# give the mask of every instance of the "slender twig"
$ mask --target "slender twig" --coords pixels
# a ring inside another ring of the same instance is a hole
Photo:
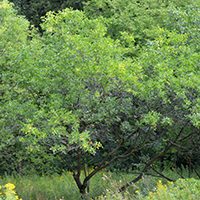
[[[160,153],[153,157],[146,165],[141,172],[138,177],[137,177],[133,180],[127,183],[122,187],[120,188],[118,192],[119,192],[119,193],[123,191],[128,187],[134,183],[135,183],[141,179],[143,175],[146,171],[154,162],[154,161],[163,156],[164,156],[173,145],[174,144],[168,144],[170,143],[168,140],[168,143],[166,147],[163,151],[163,152]],[[180,137],[188,123],[189,123],[189,120],[187,121],[186,122],[177,135],[174,141],[172,142],[176,143],[179,137]]]

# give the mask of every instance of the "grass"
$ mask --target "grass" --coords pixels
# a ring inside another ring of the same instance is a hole
[[[55,174],[48,176],[42,176],[34,175],[21,177],[17,175],[10,176],[5,174],[5,176],[0,178],[0,185],[4,185],[7,183],[11,183],[17,186],[15,190],[18,196],[24,200],[85,200],[89,200],[93,199],[98,200],[102,199],[111,200],[124,200],[135,199],[137,200],[146,198],[150,191],[154,191],[157,186],[158,181],[162,180],[163,185],[167,183],[167,181],[158,177],[145,176],[138,182],[129,187],[124,193],[118,193],[117,190],[127,182],[132,180],[137,176],[133,174],[119,173],[112,173],[105,171],[100,172],[90,180],[89,184],[90,188],[90,193],[83,196],[79,193],[78,189],[74,180],[71,172],[63,170],[63,172],[61,175]],[[178,174],[170,170],[164,172],[165,175],[171,177],[176,180],[180,178]],[[187,178],[188,171],[187,169],[183,173]],[[194,172],[191,176],[195,177]]]

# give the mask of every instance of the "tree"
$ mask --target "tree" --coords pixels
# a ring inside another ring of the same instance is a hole
[[[193,0],[188,1],[180,0],[182,1],[173,0],[169,1],[155,0],[147,1],[149,0],[139,0],[141,1],[133,0],[126,0],[122,1],[114,0],[92,0],[84,3],[84,11],[86,12],[86,16],[92,19],[97,18],[102,16],[106,19],[104,23],[106,24],[108,30],[107,33],[111,38],[120,40],[122,45],[127,48],[126,55],[131,56],[135,56],[139,55],[140,49],[146,42],[148,39],[152,40],[159,35],[158,27],[164,28],[169,22],[173,24],[173,21],[168,21],[169,7],[173,6],[184,10],[186,6],[192,4]],[[135,41],[127,41],[124,33],[128,33],[129,35],[133,35]],[[177,24],[176,21],[174,24]],[[197,2],[194,3],[198,4]],[[134,44],[134,46],[131,45]]]
[[[137,76],[126,73],[125,68],[130,68],[132,60],[123,58],[122,49],[118,43],[109,38],[105,37],[106,27],[98,20],[88,20],[82,12],[69,10],[68,9],[55,15],[55,13],[48,13],[43,26],[46,30],[42,38],[33,38],[29,45],[26,46],[19,51],[14,59],[13,67],[17,66],[10,77],[10,80],[16,85],[19,95],[13,96],[4,106],[6,113],[8,105],[14,112],[12,116],[17,118],[19,114],[16,110],[16,107],[24,117],[25,123],[23,119],[18,126],[22,127],[23,134],[21,133],[20,141],[27,145],[27,150],[31,152],[42,152],[44,144],[54,152],[57,153],[62,157],[72,152],[77,161],[73,167],[65,160],[70,169],[74,171],[74,177],[81,193],[85,192],[88,180],[96,173],[108,164],[105,164],[106,160],[117,151],[121,145],[127,141],[130,136],[125,140],[120,136],[125,134],[120,131],[116,135],[112,133],[115,123],[118,127],[123,121],[118,117],[118,113],[128,112],[126,106],[130,100],[125,91],[127,86],[125,81],[131,77],[130,82],[137,82]],[[83,184],[80,183],[80,171],[82,163],[81,157],[89,153],[94,154],[96,149],[100,148],[105,141],[110,142],[114,139],[118,139],[115,149],[108,153],[101,164],[85,180]],[[135,73],[140,70],[135,68]],[[106,138],[101,138],[103,133]],[[120,90],[124,87],[124,91]]]
[[[150,167],[161,175],[163,175],[151,166],[157,160],[174,147],[183,146],[184,142],[192,137],[197,138],[199,133],[199,56],[194,47],[187,43],[187,35],[175,33],[158,28],[158,37],[153,41],[149,40],[147,45],[141,51],[141,55],[134,59],[124,57],[124,48],[119,41],[106,37],[106,27],[102,22],[104,18],[94,19],[88,19],[83,12],[66,9],[57,13],[49,12],[41,25],[45,31],[42,37],[34,36],[30,42],[15,52],[12,62],[12,71],[6,72],[7,79],[3,83],[16,86],[4,101],[2,107],[1,118],[8,121],[6,114],[10,116],[9,122],[17,118],[17,124],[20,130],[19,135],[19,141],[26,146],[27,153],[36,155],[40,152],[48,153],[52,155],[58,154],[71,170],[80,192],[85,193],[90,179],[99,171],[120,159],[135,156],[141,163],[141,170],[139,176],[131,182],[137,182]],[[102,154],[101,159],[94,170],[86,175],[82,183],[80,179],[81,169],[87,166],[87,158],[96,153]],[[128,183],[118,191],[122,191],[132,183]],[[68,161],[68,156],[72,156],[73,164]],[[6,128],[11,126],[4,124]],[[128,40],[132,37],[127,35]]]
[[[47,0],[49,1],[41,0],[11,0],[11,2],[13,2],[15,6],[15,9],[19,11],[17,12],[22,15],[26,16],[30,23],[39,29],[42,34],[42,30],[40,26],[41,22],[41,17],[44,17],[47,12],[52,11],[59,12],[57,11],[62,10],[68,7],[69,8],[77,9],[81,10],[83,9],[82,0],[58,0],[60,1],[54,0]]]

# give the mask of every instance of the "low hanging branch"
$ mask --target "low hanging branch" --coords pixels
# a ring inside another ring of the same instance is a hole
[[[126,184],[118,190],[119,193],[123,191],[128,187],[134,183],[135,183],[141,179],[143,175],[146,171],[154,162],[154,161],[163,156],[167,153],[167,151],[173,146],[171,145],[170,145],[166,147],[164,151],[157,155],[152,159],[148,162],[142,171],[139,175],[138,177]]]
[[[129,182],[122,187],[118,190],[119,193],[125,190],[126,188],[135,183],[141,179],[143,175],[146,171],[154,162],[155,161],[159,158],[165,155],[173,145],[173,144],[168,141],[168,143],[164,151],[157,155],[149,161],[141,172],[138,177],[137,177],[133,180]],[[187,121],[186,122],[177,135],[174,141],[172,142],[175,143],[176,143],[179,137],[180,137],[188,123],[189,123],[189,120]]]
[[[158,171],[151,165],[150,168],[158,174],[161,175],[157,177],[162,177],[169,181],[174,182],[174,180],[173,180],[168,177],[167,177],[163,174]],[[147,165],[147,163],[138,157],[134,154],[133,153],[134,157],[135,157],[139,160],[146,165]],[[152,175],[150,174],[148,175],[154,176],[156,175]],[[147,175],[147,174],[146,173],[146,175]]]

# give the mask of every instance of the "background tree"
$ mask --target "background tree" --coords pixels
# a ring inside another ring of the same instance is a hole
[[[185,34],[187,35],[187,39],[185,43],[185,45],[190,47],[190,50],[192,47],[194,54],[189,56],[197,63],[199,58],[196,53],[200,52],[199,51],[199,46],[197,42],[199,37],[199,33],[197,28],[199,19],[199,6],[196,2],[191,3],[193,4],[187,5],[184,8],[180,7],[176,7],[173,5],[170,6],[168,10],[168,16],[165,21],[166,21],[166,28],[171,31],[175,31],[181,35]],[[199,143],[196,141],[199,141],[198,136],[197,134],[195,138],[194,135],[190,138],[193,140],[188,139],[184,141],[184,144],[178,147],[178,146],[173,150],[174,154],[170,153],[168,156],[167,162],[168,164],[170,160],[172,161],[171,166],[174,166],[176,169],[176,165],[180,167],[182,165],[186,166],[187,165],[194,169],[194,165],[198,166],[199,154],[199,148],[198,150]],[[182,66],[182,62],[178,61],[177,66]],[[195,89],[190,89],[191,93],[193,93]],[[198,72],[198,68],[196,65],[196,72]],[[188,156],[186,155],[190,155],[190,159],[188,161]],[[189,65],[187,63],[188,67],[189,69]],[[168,166],[166,165],[166,167],[170,167]],[[194,134],[195,130],[193,133]]]
[[[149,168],[162,175],[151,165],[157,160],[169,152],[179,151],[187,145],[187,153],[193,150],[187,141],[195,142],[199,137],[199,58],[197,46],[193,37],[193,32],[181,33],[157,28],[157,35],[153,41],[149,39],[135,59],[123,56],[126,48],[121,41],[112,39],[108,36],[104,18],[88,19],[83,12],[66,9],[57,13],[49,12],[41,26],[45,31],[42,37],[32,34],[32,40],[26,42],[20,41],[20,48],[9,51],[9,69],[2,72],[2,87],[8,86],[9,90],[3,95],[1,103],[1,151],[5,153],[5,148],[9,149],[12,158],[19,158],[19,163],[24,160],[23,165],[29,162],[42,163],[44,157],[47,162],[57,154],[73,173],[74,178],[81,193],[85,193],[89,180],[99,171],[120,159],[135,157],[140,162],[139,177],[118,190],[122,191],[133,182],[137,182]],[[96,153],[99,159],[95,162],[96,167],[90,174],[85,173],[84,181],[80,180],[81,169],[85,169],[88,164],[88,159]],[[134,48],[132,34],[123,33],[130,46]],[[10,145],[17,143],[18,152],[14,152]],[[3,1],[7,8],[8,2]],[[8,66],[7,61],[4,66]]]
[[[12,59],[16,52],[25,46],[27,41],[28,31],[29,22],[23,17],[17,15],[16,11],[12,8],[13,4],[12,4],[7,1],[1,1],[0,4],[0,125],[1,129],[0,140],[0,169],[2,174],[6,171],[10,172],[14,169],[20,173],[21,164],[21,160],[24,156],[23,152],[19,153],[22,147],[19,141],[18,135],[20,128],[19,126],[20,116],[16,117],[17,118],[12,117],[12,113],[18,113],[18,107],[15,111],[10,108],[9,103],[11,96],[17,96],[18,92],[16,86],[9,77],[13,77],[13,71],[15,70],[13,66],[13,61]]]
[[[114,39],[119,39],[124,47],[127,47],[126,55],[133,56],[138,55],[140,48],[145,44],[148,39],[152,40],[159,34],[158,27],[165,27],[168,22],[168,11],[170,6],[178,7],[179,9],[184,8],[194,2],[193,0],[189,1],[176,1],[178,0],[165,1],[159,0],[161,1],[153,0],[149,1],[145,0],[140,1],[132,0],[119,1],[117,0],[92,0],[84,3],[84,11],[86,12],[86,16],[91,19],[101,17],[103,16],[106,19],[105,22],[108,28],[107,35]],[[131,45],[133,42],[126,40],[124,33],[131,35],[133,35],[134,39],[134,47]],[[169,22],[173,24],[174,20]],[[196,5],[198,3],[195,1]]]
[[[85,163],[81,158],[85,155],[84,151],[94,154],[95,150],[101,147],[101,138],[106,141],[106,138],[102,138],[102,134],[106,134],[108,141],[118,137],[120,145],[116,145],[116,150],[108,153],[107,158],[114,154],[119,147],[128,140],[111,133],[113,125],[120,120],[116,115],[124,110],[126,113],[126,107],[129,97],[125,98],[118,85],[120,82],[120,87],[126,88],[125,80],[129,77],[134,77],[129,80],[136,83],[137,77],[134,75],[126,74],[125,67],[130,68],[131,60],[124,60],[122,50],[118,43],[104,36],[106,29],[100,20],[88,20],[82,12],[66,10],[56,15],[53,13],[49,13],[44,25],[46,32],[43,38],[33,38],[29,45],[26,46],[19,51],[14,59],[13,67],[16,66],[14,73],[9,76],[12,81],[20,92],[20,96],[12,96],[11,100],[3,105],[6,113],[8,105],[14,112],[11,116],[20,119],[19,113],[15,111],[17,107],[20,113],[22,113],[26,122],[21,119],[20,128],[23,124],[23,129],[24,134],[20,137],[20,141],[27,145],[27,152],[42,152],[45,145],[54,152],[58,152],[62,156],[72,151],[74,159],[77,158],[77,162],[72,166],[65,160],[70,169],[74,171],[74,177],[81,192],[84,192],[88,180],[105,165],[106,158],[96,171],[91,174],[82,185],[80,182],[80,173],[81,165]],[[140,69],[135,68],[135,72]]]
[[[15,5],[15,9],[17,9],[19,14],[26,16],[26,17],[32,25],[33,25],[39,28],[40,32],[42,32],[40,25],[42,21],[41,22],[41,17],[44,17],[47,12],[52,11],[59,12],[57,11],[62,10],[68,7],[68,8],[72,7],[70,8],[81,10],[83,9],[82,0],[47,0],[11,0]]]

